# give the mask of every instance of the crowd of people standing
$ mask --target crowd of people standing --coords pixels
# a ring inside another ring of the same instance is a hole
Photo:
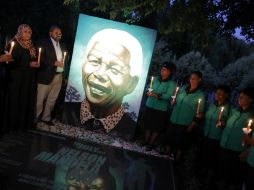
[[[21,24],[18,28],[16,35],[9,42],[6,47],[6,54],[1,55],[0,58],[1,63],[0,68],[1,73],[0,80],[1,85],[0,90],[1,112],[0,117],[1,135],[15,131],[20,131],[34,128],[36,124],[39,120],[48,124],[51,122],[51,114],[63,82],[65,67],[67,66],[64,63],[67,59],[66,55],[67,51],[64,45],[60,42],[62,34],[59,26],[51,26],[49,30],[49,35],[48,39],[38,40],[35,44],[32,40],[32,30],[30,26],[26,24]]]
[[[158,77],[154,77],[151,81],[147,93],[146,108],[144,118],[144,138],[137,142],[148,151],[155,150],[162,154],[166,154],[179,163],[181,162],[186,152],[193,144],[199,149],[197,157],[197,164],[198,175],[200,175],[204,183],[208,183],[211,189],[237,189],[241,190],[244,184],[246,190],[254,189],[253,176],[254,178],[254,133],[251,132],[253,117],[253,111],[252,107],[254,95],[253,89],[249,87],[241,90],[238,99],[238,106],[236,107],[230,103],[230,93],[231,89],[225,85],[218,85],[214,90],[214,101],[210,102],[206,101],[206,97],[204,92],[201,87],[202,75],[201,71],[194,71],[190,74],[187,85],[179,86],[172,80],[172,75],[175,71],[174,63],[168,62],[163,64]]]

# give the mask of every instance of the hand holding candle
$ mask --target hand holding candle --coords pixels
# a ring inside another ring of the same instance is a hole
[[[252,121],[253,123],[252,119],[249,119],[247,127],[246,127],[242,129],[245,135],[251,134],[249,133],[253,130],[251,128],[252,124]],[[245,144],[244,140],[242,143],[242,146],[246,145]]]

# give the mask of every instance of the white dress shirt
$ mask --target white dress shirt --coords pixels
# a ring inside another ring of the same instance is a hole
[[[62,61],[63,59],[63,55],[59,42],[56,42],[52,37],[51,40],[53,44],[55,51],[57,59],[57,61]],[[63,67],[57,67],[57,72],[63,72]]]

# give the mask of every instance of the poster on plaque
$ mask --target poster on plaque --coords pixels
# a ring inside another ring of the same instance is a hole
[[[131,138],[134,134],[142,98],[156,38],[156,31],[152,29],[142,27],[86,15],[80,13],[78,23],[70,69],[68,83],[65,98],[65,109],[63,117],[63,122],[75,126],[81,127],[88,130],[92,130],[125,138]]]
[[[98,144],[91,143],[50,133],[34,131],[6,135],[0,139],[0,147],[1,151],[0,158],[0,190],[15,190],[19,189],[30,190],[125,190],[150,190],[154,189],[159,190],[163,190],[167,187],[173,190],[173,177],[171,173],[172,165],[168,160],[136,153]]]

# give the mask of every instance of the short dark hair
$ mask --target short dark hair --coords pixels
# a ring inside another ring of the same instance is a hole
[[[202,79],[202,73],[199,71],[192,71],[190,75],[194,74],[195,75]]]
[[[176,66],[173,62],[167,61],[168,62],[163,62],[162,65],[162,67],[169,69],[172,73],[176,71]]]
[[[252,99],[254,99],[254,88],[250,87],[247,87],[247,88],[241,90],[240,93],[243,93],[248,96]]]
[[[61,31],[61,28],[57,25],[52,25],[49,30],[49,32],[51,32],[56,29],[60,29]]]
[[[231,92],[231,90],[229,86],[225,85],[218,85],[216,88],[217,91],[218,89],[223,91],[229,95]]]

